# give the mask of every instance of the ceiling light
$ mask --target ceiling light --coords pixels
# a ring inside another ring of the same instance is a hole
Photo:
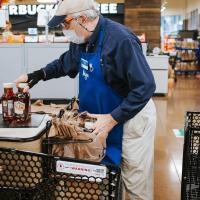
[[[163,12],[166,8],[164,5],[161,9],[161,12]]]
[[[165,0],[162,0],[161,7],[161,12],[162,12],[166,9],[166,5],[169,3]]]

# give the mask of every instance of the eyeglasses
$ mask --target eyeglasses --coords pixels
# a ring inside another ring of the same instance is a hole
[[[68,29],[69,28],[71,21],[75,18],[69,17],[65,19],[61,24],[62,27],[66,29]]]

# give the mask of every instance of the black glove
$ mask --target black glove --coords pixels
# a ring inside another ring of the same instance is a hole
[[[41,69],[36,71],[35,71],[31,73],[27,74],[28,78],[28,82],[29,88],[31,88],[35,85],[41,80],[45,80],[45,73],[43,69]]]

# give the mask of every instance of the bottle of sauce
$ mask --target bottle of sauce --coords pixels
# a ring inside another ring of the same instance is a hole
[[[2,97],[2,108],[3,120],[9,122],[13,121],[14,117],[14,98],[13,87],[13,83],[5,83],[3,84],[4,92],[4,93]]]
[[[30,117],[31,106],[30,101],[30,96],[29,92],[23,92],[24,88],[25,88],[29,85],[26,83],[19,83],[18,87],[18,91],[15,95],[14,101],[14,105],[15,121],[21,123],[27,121]]]

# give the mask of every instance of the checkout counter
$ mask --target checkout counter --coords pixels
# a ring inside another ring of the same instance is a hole
[[[2,121],[2,107],[0,103],[0,148],[12,148],[20,150],[24,150],[34,152],[42,152],[42,140],[50,127],[47,126],[48,123],[47,123],[50,118],[47,114],[32,114],[31,118],[27,123],[17,124],[10,123],[9,125]]]
[[[33,43],[11,44],[5,44],[0,45],[1,64],[0,68],[3,73],[0,73],[0,91],[3,91],[2,84],[5,82],[11,82],[15,80],[20,74],[24,73],[28,73],[46,66],[50,62],[60,57],[61,54],[65,52],[69,49],[69,43]],[[40,82],[31,90],[31,98],[34,99],[38,98],[51,99],[69,99],[78,96],[78,76],[74,79],[67,77],[62,78],[50,80],[44,83]],[[146,56],[147,61],[153,73],[156,83],[157,88],[155,94],[167,94],[168,90],[168,56],[161,56]]]
[[[155,94],[164,94],[164,95],[168,93],[168,65],[169,56],[163,55],[155,55],[153,56],[146,56],[147,61],[151,69],[154,76],[154,77],[156,84],[156,89]]]
[[[1,44],[0,47],[1,63],[0,68],[3,73],[0,73],[0,91],[3,91],[2,84],[6,82],[11,82],[15,80],[18,76],[24,73],[28,73],[46,66],[50,62],[60,57],[60,55],[69,49],[69,43],[24,43],[22,44]],[[71,79],[68,77],[62,77],[64,78],[55,79],[48,81],[44,83],[41,82],[34,87],[31,91],[31,99],[39,98],[43,98],[47,99],[51,98],[56,99],[68,99],[72,98],[78,94],[78,79]]]

